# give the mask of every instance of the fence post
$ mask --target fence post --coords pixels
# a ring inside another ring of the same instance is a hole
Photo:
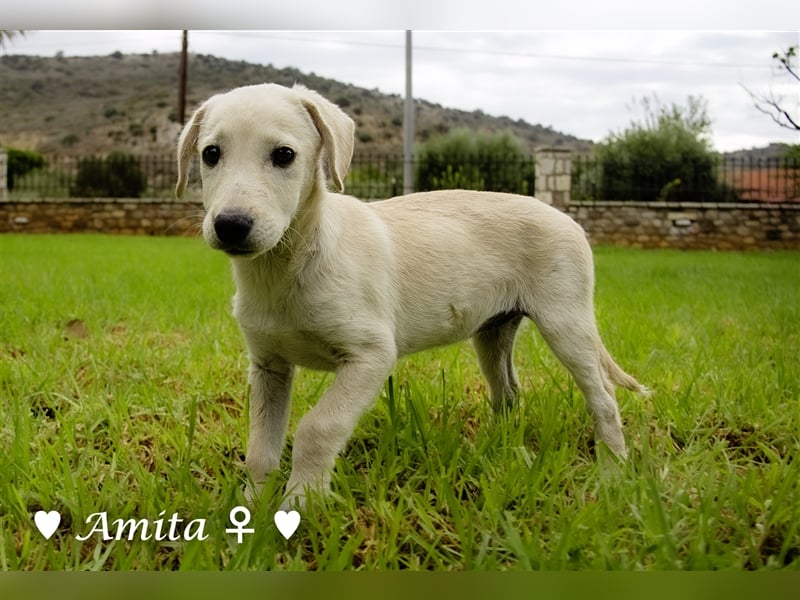
[[[572,157],[570,150],[549,148],[537,148],[535,152],[536,167],[535,190],[535,196],[540,200],[555,207],[563,210],[567,208],[570,202]]]
[[[8,169],[8,157],[7,152],[4,148],[0,148],[0,201],[4,201],[7,199]]]

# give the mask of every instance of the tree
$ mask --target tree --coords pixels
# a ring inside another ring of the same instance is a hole
[[[776,96],[774,91],[770,90],[769,94],[758,94],[741,85],[751,97],[757,110],[767,115],[778,125],[787,129],[800,131],[800,114],[792,115],[786,105],[791,106],[791,101],[785,101],[782,96]],[[798,46],[790,46],[785,53],[775,52],[772,57],[779,65],[778,70],[784,75],[788,75],[796,84],[800,84],[800,76],[798,72],[796,62]],[[796,94],[795,89],[794,111],[797,111]]]
[[[594,199],[643,201],[664,200],[732,200],[732,190],[717,182],[716,171],[719,158],[712,150],[710,140],[710,122],[705,101],[699,97],[688,96],[686,107],[676,104],[665,106],[655,97],[640,100],[645,114],[641,121],[633,120],[630,126],[620,133],[612,133],[594,149],[598,169],[591,170],[580,167],[576,171],[578,187],[592,187]]]

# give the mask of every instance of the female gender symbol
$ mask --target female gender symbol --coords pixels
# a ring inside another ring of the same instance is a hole
[[[237,506],[232,509],[229,514],[229,520],[235,527],[225,529],[226,533],[235,533],[237,536],[237,543],[242,544],[242,538],[244,533],[254,533],[254,528],[245,528],[244,526],[250,522],[251,518],[250,510],[243,506]],[[240,514],[244,515],[241,519],[236,517]]]

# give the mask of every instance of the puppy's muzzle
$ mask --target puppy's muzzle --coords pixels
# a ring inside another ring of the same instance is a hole
[[[214,230],[220,243],[221,249],[230,254],[245,254],[251,252],[249,248],[248,239],[253,227],[254,221],[252,217],[242,212],[236,211],[229,211],[218,214],[214,220]]]

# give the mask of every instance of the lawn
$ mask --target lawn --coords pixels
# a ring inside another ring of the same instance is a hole
[[[289,448],[280,471],[269,483],[240,545],[229,528],[229,512],[244,501],[247,387],[244,345],[229,310],[233,287],[226,258],[196,239],[89,236],[6,236],[1,237],[0,415],[0,570],[267,570],[788,569],[800,568],[800,499],[797,454],[800,449],[800,255],[796,253],[719,253],[596,249],[596,308],[604,341],[620,364],[655,391],[649,400],[618,392],[631,457],[625,464],[607,465],[595,460],[590,421],[572,381],[529,322],[519,332],[516,355],[523,388],[518,408],[506,415],[494,416],[469,343],[426,352],[401,361],[338,461],[329,499],[312,498],[296,533],[286,541],[272,522],[289,469]],[[179,540],[103,540],[86,521],[99,511],[114,519],[182,519]],[[330,381],[331,375],[301,370],[296,384],[290,435],[300,417]],[[32,515],[40,510],[58,510],[62,521],[48,541],[35,528]],[[202,519],[207,539],[186,539],[188,521]]]

